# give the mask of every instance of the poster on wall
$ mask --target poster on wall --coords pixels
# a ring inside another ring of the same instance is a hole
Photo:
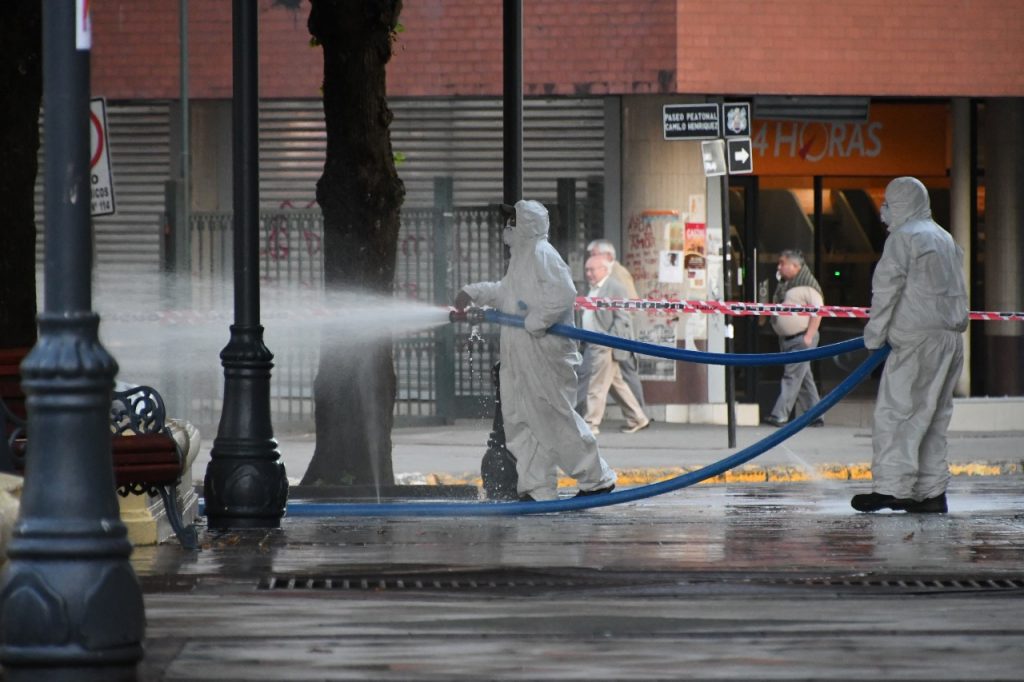
[[[683,252],[685,243],[684,232],[684,223],[680,221],[667,222],[664,228],[664,235],[665,241],[664,248],[670,251]]]
[[[659,259],[659,272],[658,277],[659,283],[679,284],[683,282],[683,270],[684,255],[682,250],[665,250],[660,252]]]
[[[702,194],[694,194],[689,196],[687,221],[694,223],[706,223],[705,212],[705,196]]]
[[[707,268],[706,259],[706,238],[707,232],[705,223],[686,222],[684,227],[685,237],[683,262],[687,281],[691,289],[706,289],[707,283],[706,272]]]
[[[684,288],[683,255],[685,240],[684,224],[679,211],[661,211],[649,210],[634,215],[628,224],[624,264],[633,276],[639,296],[646,299],[680,299]],[[637,340],[677,348],[677,324],[680,316],[674,314],[637,312],[632,315]],[[676,381],[676,365],[674,361],[640,355],[639,360],[639,374],[642,380]]]

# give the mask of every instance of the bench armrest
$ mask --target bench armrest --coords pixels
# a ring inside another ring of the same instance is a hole
[[[142,435],[165,432],[166,410],[162,396],[151,386],[139,385],[123,391],[115,391],[112,396],[110,411],[111,432],[116,436]]]

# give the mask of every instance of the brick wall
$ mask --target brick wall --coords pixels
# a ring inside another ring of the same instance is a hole
[[[654,93],[722,93],[1020,96],[1024,95],[1024,0],[524,0],[524,81],[527,95],[556,95]],[[501,0],[405,0],[402,32],[389,71],[389,92],[395,96],[499,95],[501,91]],[[94,0],[93,93],[111,98],[176,98],[178,94],[178,2],[167,0]],[[322,67],[320,50],[309,46],[307,1],[294,10],[275,0],[259,0],[261,96],[271,98],[318,98]],[[191,96],[198,98],[227,98],[231,91],[231,3],[226,0],[189,2],[189,23]]]
[[[761,0],[679,0],[678,31],[679,41],[678,76],[680,92],[950,96],[955,95],[1024,96],[1024,38],[1024,1],[1015,0],[790,0],[766,2]]]
[[[91,3],[93,20],[92,89],[94,94],[114,99],[122,98],[141,99],[177,98],[179,93],[179,2],[170,0],[95,0]],[[267,0],[259,0],[260,90],[263,97],[318,98],[322,72],[321,52],[309,46],[310,37],[306,26],[308,3],[295,12]],[[229,98],[232,90],[232,47],[231,2],[224,0],[189,1],[189,62],[190,95],[196,98]]]
[[[673,75],[675,60],[674,31],[675,0],[582,0],[554,2],[524,1],[524,89],[528,95],[572,95],[669,91],[674,84]],[[404,95],[496,95],[501,93],[502,63],[502,20],[500,0],[436,0],[432,2],[407,2],[402,20],[406,30],[398,42],[398,52],[390,72],[389,91]]]

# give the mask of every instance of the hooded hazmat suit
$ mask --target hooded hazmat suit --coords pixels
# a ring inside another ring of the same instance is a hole
[[[866,348],[875,349],[887,343],[893,348],[884,366],[874,414],[872,479],[874,493],[919,501],[943,495],[949,478],[946,433],[953,409],[952,394],[963,365],[963,333],[968,323],[968,303],[962,263],[962,251],[948,232],[931,220],[930,202],[925,186],[913,177],[900,177],[888,184],[881,213],[890,233],[873,276],[870,316],[864,335]]]
[[[539,500],[557,499],[557,466],[577,481],[580,491],[592,491],[612,487],[617,477],[599,454],[595,437],[573,407],[576,396],[576,370],[581,361],[576,342],[571,339],[545,333],[555,323],[573,325],[573,310],[576,291],[568,267],[547,239],[549,227],[547,210],[538,201],[521,200],[515,204],[515,226],[505,228],[504,239],[510,247],[511,257],[507,272],[500,282],[484,282],[467,285],[462,289],[477,305],[494,307],[501,312],[525,316],[525,328],[502,326],[500,334],[500,377],[502,413],[508,448],[517,459],[518,493]]]

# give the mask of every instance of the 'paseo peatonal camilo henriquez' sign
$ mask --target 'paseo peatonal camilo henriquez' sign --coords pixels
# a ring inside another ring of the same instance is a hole
[[[946,174],[949,112],[945,104],[871,104],[869,120],[862,122],[833,122],[769,120],[753,119],[752,145],[757,175],[792,176],[820,175],[885,176],[903,175],[941,176]]]

